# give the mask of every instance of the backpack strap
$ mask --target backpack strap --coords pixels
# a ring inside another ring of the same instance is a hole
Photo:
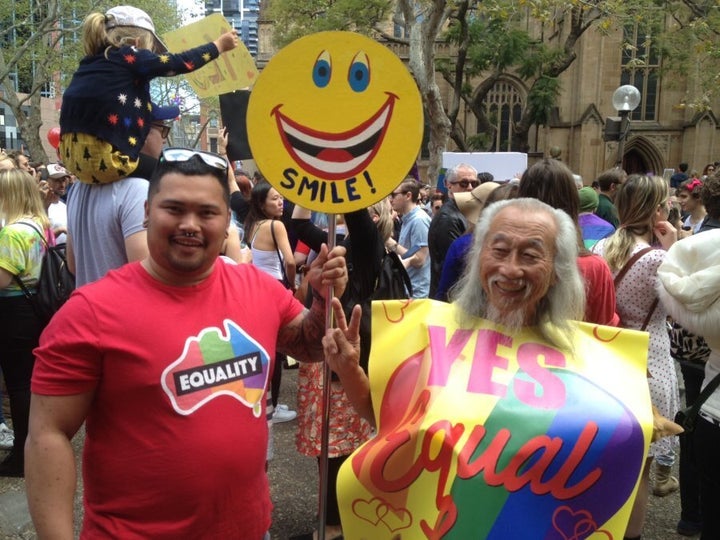
[[[46,251],[50,248],[46,239],[42,233],[34,224],[28,223],[24,221],[17,221],[11,224],[17,224],[24,225],[32,229],[36,232],[41,239]],[[22,290],[25,296],[29,299],[33,298],[32,297],[29,291],[22,281],[19,277],[19,275],[12,275]]]
[[[19,274],[14,274],[13,278],[20,288],[22,290],[23,294],[30,304],[33,310],[39,316],[37,308],[31,292],[20,278]],[[17,221],[12,224],[17,224],[24,225],[32,229],[37,233],[44,245],[46,252],[48,248],[48,243],[44,236],[38,228],[33,224],[28,223],[23,221]]]
[[[720,374],[716,374],[713,378],[705,387],[700,394],[695,400],[687,412],[687,417],[686,422],[690,421],[693,426],[702,406],[720,385]]]

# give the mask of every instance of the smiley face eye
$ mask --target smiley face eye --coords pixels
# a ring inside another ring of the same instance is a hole
[[[358,92],[362,92],[368,87],[370,80],[370,71],[369,60],[367,56],[364,52],[359,52],[352,61],[348,75],[348,82],[353,91]]]
[[[313,67],[313,71],[312,75],[314,84],[319,88],[324,88],[329,84],[331,76],[331,61],[329,53],[327,51],[323,51],[318,57]]]

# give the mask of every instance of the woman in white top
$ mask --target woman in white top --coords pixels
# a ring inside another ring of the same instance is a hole
[[[250,208],[244,224],[245,237],[252,253],[252,264],[281,282],[289,289],[295,292],[295,281],[296,267],[286,228],[280,219],[283,213],[284,198],[267,181],[261,181],[252,188],[250,199]],[[275,422],[295,419],[295,411],[290,411],[283,404],[279,416],[274,414],[278,409],[278,398],[280,389],[283,363],[287,360],[285,355],[277,353],[275,357],[270,389],[270,394]]]
[[[288,281],[284,284],[294,291],[296,267],[286,228],[280,219],[283,212],[284,197],[268,183],[263,181],[253,187],[250,200],[250,209],[244,225],[245,235],[252,252],[252,264],[281,281]]]
[[[665,258],[667,249],[675,242],[677,230],[667,221],[669,211],[667,186],[661,177],[638,175],[631,175],[620,187],[616,194],[615,201],[621,225],[614,234],[601,240],[593,247],[593,251],[605,258],[614,276],[618,275],[634,256],[649,247],[654,247],[636,259],[620,282],[616,286],[616,307],[624,328],[646,331],[650,334],[648,357],[648,383],[652,402],[665,418],[674,418],[679,406],[679,396],[674,362],[670,354],[670,343],[666,325],[667,316],[662,305],[656,305],[657,269]],[[654,457],[661,466],[656,470],[668,481],[676,485],[677,479],[670,480],[670,467],[678,441],[676,437],[667,437],[651,444],[625,536],[626,540],[640,538],[646,515],[649,490],[649,472],[651,463]]]

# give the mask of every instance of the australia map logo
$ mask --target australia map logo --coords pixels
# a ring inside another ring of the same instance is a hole
[[[216,327],[203,329],[199,335],[187,338],[182,355],[167,367],[162,374],[161,384],[176,411],[182,415],[188,415],[209,401],[220,396],[231,396],[252,409],[255,416],[260,417],[269,369],[269,356],[266,350],[232,321],[226,319],[223,323],[224,330]]]

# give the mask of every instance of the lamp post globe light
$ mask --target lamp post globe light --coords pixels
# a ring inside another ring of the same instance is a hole
[[[639,90],[632,85],[623,85],[616,89],[612,97],[612,102],[613,106],[618,112],[620,119],[618,146],[616,166],[621,167],[623,159],[625,142],[630,131],[630,113],[637,108],[641,100],[641,95]]]
[[[612,97],[612,103],[614,108],[622,115],[623,113],[627,114],[637,108],[641,100],[641,95],[638,89],[631,85],[623,85],[616,89]]]

